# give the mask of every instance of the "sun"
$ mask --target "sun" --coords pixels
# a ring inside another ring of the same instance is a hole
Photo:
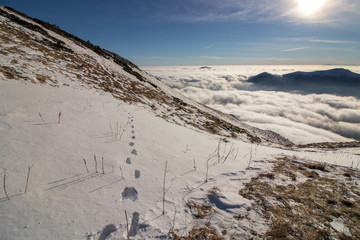
[[[318,12],[324,5],[326,1],[327,0],[297,0],[298,5],[298,9],[302,14],[304,16],[311,16]]]

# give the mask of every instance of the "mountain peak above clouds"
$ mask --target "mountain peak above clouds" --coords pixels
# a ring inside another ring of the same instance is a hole
[[[360,98],[360,74],[352,72],[349,70],[341,68],[334,68],[336,69],[314,71],[312,72],[305,72],[299,71],[282,75],[276,75],[265,72],[249,78],[249,82],[252,83],[254,88],[284,91],[302,91],[305,93],[331,93],[336,95],[353,96]]]
[[[159,116],[177,124],[186,125],[227,137],[236,137],[246,141],[267,142],[272,142],[277,144],[292,145],[290,141],[284,138],[271,139],[267,132],[249,126],[233,118],[190,100],[169,88],[154,77],[138,68],[135,64],[111,52],[94,45],[62,30],[56,26],[27,16],[13,9],[1,7],[0,12],[2,23],[2,59],[0,70],[6,79],[13,79],[35,83],[49,84],[56,87],[73,86],[108,92],[118,99],[131,104],[141,104],[151,109]]]

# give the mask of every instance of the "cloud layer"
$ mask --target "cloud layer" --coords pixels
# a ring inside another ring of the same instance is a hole
[[[350,96],[345,97],[327,94],[303,94],[292,92],[259,90],[247,81],[249,77],[265,71],[280,75],[300,70],[311,71],[324,68],[319,66],[314,67],[274,66],[257,67],[251,66],[231,66],[229,67],[214,67],[210,69],[195,67],[149,67],[145,69],[172,87],[177,89],[185,95],[195,100],[221,111],[235,116],[242,121],[254,126],[264,129],[272,130],[297,143],[304,143],[328,141],[346,141],[352,139],[360,139],[360,99]],[[360,72],[360,69],[355,68],[351,70]]]

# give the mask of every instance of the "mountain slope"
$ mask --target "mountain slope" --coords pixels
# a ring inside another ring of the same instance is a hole
[[[1,71],[6,78],[24,80],[36,83],[47,83],[58,87],[71,86],[93,88],[109,92],[116,98],[129,103],[138,103],[152,108],[155,113],[168,120],[181,125],[191,125],[199,129],[223,135],[229,137],[238,137],[245,140],[260,142],[262,141],[288,145],[293,145],[290,141],[279,136],[275,138],[269,132],[254,128],[240,122],[233,118],[194,102],[174,91],[127,60],[115,54],[93,45],[65,32],[54,26],[38,20],[31,19],[23,15],[18,15],[8,9],[2,8],[0,12],[3,18],[2,31],[2,54],[9,57],[2,58]]]

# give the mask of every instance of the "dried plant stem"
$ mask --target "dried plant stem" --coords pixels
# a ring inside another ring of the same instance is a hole
[[[29,179],[30,173],[30,171],[33,165],[32,166],[28,166],[28,171],[26,184],[25,191],[25,195],[27,192]]]
[[[43,123],[44,121],[44,120],[41,113],[39,111],[39,116],[41,119]]]
[[[3,185],[5,194],[8,200],[10,200],[10,198],[7,193],[6,188],[6,174],[4,174],[4,180]]]
[[[114,133],[115,139],[117,139],[119,134],[119,123],[117,120],[115,131]]]
[[[83,161],[87,172],[88,174],[89,172],[86,161],[83,157]]]
[[[105,174],[104,167],[104,154],[103,152],[102,159],[102,174]]]
[[[216,150],[216,154],[218,158],[218,163],[220,163],[220,149],[221,139],[219,139],[219,142]]]
[[[122,129],[121,133],[118,140],[121,140],[123,134],[125,130],[126,129]],[[119,129],[119,131],[120,131],[120,130]]]
[[[176,215],[177,209],[175,203],[174,205],[174,214],[171,229],[170,227],[169,233],[174,233],[176,219]]]
[[[194,158],[193,159],[193,166],[194,170],[197,170],[196,166],[196,162]]]
[[[165,187],[166,176],[167,168],[167,162],[166,160],[164,173],[163,184],[163,200],[162,198],[163,204],[163,211],[162,213],[164,216],[165,212],[165,192],[166,194]]]
[[[125,213],[127,228],[127,239],[130,239],[129,234],[129,227],[128,218],[126,210],[125,209]]]
[[[233,159],[234,161],[236,159],[238,155],[239,149],[237,149],[237,151]]]
[[[112,134],[113,133],[114,133],[111,123],[109,123],[110,129]]]
[[[249,157],[249,162],[247,167],[245,171],[246,172],[250,167],[250,165],[252,161],[252,156],[253,152],[252,145],[251,145]]]
[[[98,173],[97,164],[96,155],[94,154],[95,167],[96,173]]]
[[[231,153],[233,153],[234,148],[233,150],[233,144],[232,144],[229,151],[225,157],[222,163],[225,163]]]
[[[209,162],[211,158],[209,157],[206,162],[206,178],[205,182],[208,182],[208,174],[209,166]]]
[[[61,112],[59,112],[58,119],[58,124],[60,124],[61,116]]]
[[[124,181],[124,177],[123,172],[120,164],[119,167],[119,168],[121,172],[122,178]]]

